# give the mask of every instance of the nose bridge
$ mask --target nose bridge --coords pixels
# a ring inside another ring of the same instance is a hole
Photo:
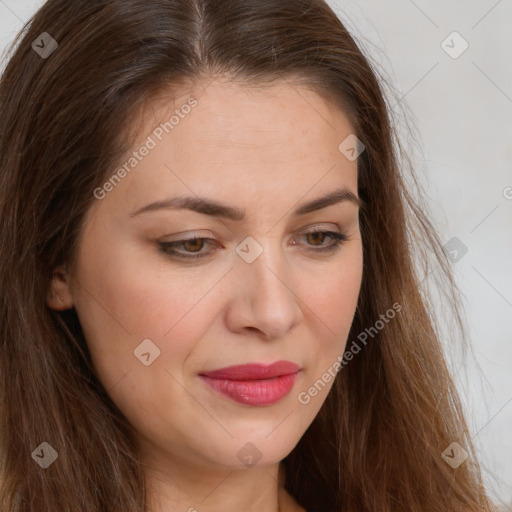
[[[261,252],[249,266],[252,266],[257,277],[260,288],[266,288],[269,286],[272,288],[281,288],[284,286],[281,280],[277,276],[284,280],[288,273],[286,267],[286,258],[283,253],[281,245],[276,238],[268,237],[264,238],[260,237],[256,243],[261,246]]]
[[[243,295],[249,296],[247,301],[251,309],[249,314],[255,326],[264,331],[274,332],[286,330],[296,321],[298,312],[297,298],[293,288],[293,279],[288,267],[286,257],[283,253],[280,240],[274,236],[263,236],[256,238],[248,237],[238,246],[237,252],[241,258],[238,262],[240,279]]]
[[[284,286],[278,278],[276,274],[285,280],[288,273],[287,268],[286,257],[283,253],[280,240],[275,236],[264,234],[262,235],[248,236],[237,248],[237,253],[244,262],[240,262],[242,268],[247,279],[254,277],[260,288],[273,287],[277,285]]]

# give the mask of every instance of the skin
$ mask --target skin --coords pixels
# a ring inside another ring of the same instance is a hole
[[[280,82],[260,90],[219,79],[186,88],[175,102],[155,102],[146,113],[136,148],[191,95],[199,104],[111,191],[88,211],[80,240],[76,269],[57,267],[47,305],[56,310],[76,308],[97,374],[108,393],[132,425],[141,446],[150,492],[150,512],[189,511],[303,511],[282,486],[284,474],[280,461],[290,453],[317,414],[332,385],[332,379],[306,406],[297,400],[343,354],[361,286],[363,259],[358,206],[348,200],[296,218],[291,213],[297,206],[343,186],[357,195],[357,161],[349,161],[337,147],[353,130],[344,114],[309,89]],[[268,364],[280,360],[295,361],[301,368],[292,391],[277,403],[261,407],[239,404],[211,389],[198,376],[198,372],[252,362]],[[243,223],[185,210],[161,210],[130,217],[132,212],[154,201],[180,195],[199,195],[247,210]],[[215,239],[210,243],[190,242],[177,248],[182,253],[210,253],[202,259],[180,261],[159,250],[158,242],[181,240],[195,236]],[[160,355],[147,367],[134,356],[134,350],[148,337],[160,350]],[[234,250],[248,237],[253,237],[264,251],[249,265]],[[314,252],[336,242],[328,236],[304,234],[314,226],[347,234],[338,251]],[[236,455],[248,441],[257,447],[262,457],[251,467],[243,465]]]

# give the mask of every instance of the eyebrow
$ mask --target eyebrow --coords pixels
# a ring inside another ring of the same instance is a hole
[[[188,196],[180,196],[154,202],[142,207],[129,215],[134,217],[143,213],[151,212],[166,209],[187,209],[202,214],[211,216],[225,218],[234,221],[243,221],[245,217],[245,210],[227,205],[207,198]],[[293,211],[292,215],[297,216],[304,215],[327,207],[338,203],[345,202],[353,203],[360,208],[364,208],[365,202],[359,197],[349,190],[344,188],[337,189],[323,196],[301,205]]]

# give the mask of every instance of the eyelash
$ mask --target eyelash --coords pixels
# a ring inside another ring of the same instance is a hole
[[[159,242],[160,248],[165,254],[177,259],[189,260],[207,257],[210,253],[195,253],[192,255],[186,255],[175,250],[176,247],[188,242],[199,240],[207,241],[212,239],[201,237],[192,238],[170,242]],[[314,252],[320,253],[329,252],[334,253],[338,251],[343,243],[348,240],[348,236],[346,234],[325,230],[312,230],[301,234],[304,236],[319,233],[328,236],[334,240],[334,242],[328,246],[323,246],[318,249],[310,249]]]

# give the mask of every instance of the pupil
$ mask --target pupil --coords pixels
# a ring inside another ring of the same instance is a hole
[[[323,235],[324,234],[317,232],[312,233],[308,234],[314,238],[317,237],[322,237]],[[317,240],[319,239],[316,240],[321,242],[321,240]]]
[[[201,243],[199,239],[192,239],[185,242],[187,244],[191,244],[192,246],[196,245],[195,249],[200,249],[201,247]],[[194,248],[193,246],[192,248],[192,252],[198,252],[193,250]]]

